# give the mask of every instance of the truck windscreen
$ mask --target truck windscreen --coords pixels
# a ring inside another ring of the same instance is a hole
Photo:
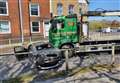
[[[63,28],[64,28],[64,20],[53,20],[49,23],[51,23],[51,29],[56,30]]]

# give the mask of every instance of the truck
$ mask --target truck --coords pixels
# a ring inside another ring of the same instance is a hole
[[[49,32],[49,42],[55,46],[53,47],[62,48],[72,48],[75,46],[72,44],[79,42],[80,40],[80,32],[81,34],[80,30],[79,32],[80,28],[79,29],[80,25],[77,19],[77,15],[75,14],[71,15],[65,16],[59,16],[52,18],[50,22],[51,24],[51,26]]]
[[[112,11],[88,11],[87,13],[83,14],[81,14],[81,19],[79,20],[76,14],[73,14],[65,16],[57,16],[53,17],[50,21],[51,25],[49,32],[49,41],[53,46],[61,49],[65,48],[69,49],[74,48],[79,45],[81,47],[76,49],[80,51],[78,52],[90,52],[107,51],[111,51],[112,49],[112,44],[118,44],[116,45],[120,44],[120,40],[119,38],[113,39],[101,39],[99,38],[98,40],[92,39],[90,37],[89,31],[88,27],[90,27],[86,24],[89,22],[84,22],[83,18],[85,17],[94,16],[120,16],[120,12],[119,10],[116,10]],[[85,29],[86,27],[87,28],[86,30],[88,31],[85,31]],[[120,46],[116,47],[119,48],[119,47]]]

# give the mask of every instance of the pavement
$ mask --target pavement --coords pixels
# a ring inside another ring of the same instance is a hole
[[[19,43],[17,44],[12,44],[8,45],[10,44],[4,45],[0,45],[0,55],[7,53],[13,53],[14,51],[14,46],[21,46],[23,44]]]
[[[24,42],[24,44],[20,43],[8,44],[4,45],[0,45],[0,55],[6,53],[13,53],[14,47],[17,46],[25,46],[25,47],[29,45],[30,43],[41,42],[48,42],[48,40],[46,39],[42,39],[44,40],[36,41],[28,42]]]

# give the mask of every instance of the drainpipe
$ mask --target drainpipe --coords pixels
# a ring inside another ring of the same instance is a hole
[[[50,6],[50,13],[53,13],[52,8],[52,0],[49,0]]]
[[[31,0],[29,0],[28,4],[29,16],[29,28],[30,34],[29,32],[30,36],[30,44],[32,42],[32,38],[31,27],[31,22],[30,18],[31,20],[30,13],[30,6]]]
[[[20,4],[22,4],[21,0],[19,0],[19,6],[20,18],[20,24],[21,34],[22,44],[24,44],[24,35],[23,24],[23,20],[22,16],[23,18],[22,11],[22,5]]]

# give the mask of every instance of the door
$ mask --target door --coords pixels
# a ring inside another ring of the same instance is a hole
[[[84,37],[88,37],[88,24],[87,23],[83,23],[82,27],[83,29],[83,35]]]
[[[48,37],[49,35],[50,23],[49,21],[44,21],[44,37]]]

